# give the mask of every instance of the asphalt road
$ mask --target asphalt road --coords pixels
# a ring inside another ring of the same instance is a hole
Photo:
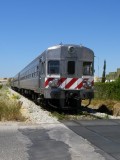
[[[79,120],[73,121],[63,121],[64,124],[73,131],[80,136],[81,136],[86,139],[92,144],[96,147],[96,152],[98,148],[99,149],[98,152],[103,155],[106,159],[107,160],[120,160],[120,120],[116,120],[118,119],[114,120],[99,120],[83,121]]]
[[[95,120],[83,121],[62,121],[62,123],[50,124],[34,124],[16,123],[12,122],[6,123],[0,123],[0,160],[106,160],[120,160],[120,120]]]

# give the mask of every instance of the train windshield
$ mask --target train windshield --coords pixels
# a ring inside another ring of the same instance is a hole
[[[93,75],[93,63],[91,62],[83,62],[83,75]]]
[[[56,60],[55,61],[51,60],[52,61],[48,61],[48,74],[59,74],[60,72],[60,62]]]

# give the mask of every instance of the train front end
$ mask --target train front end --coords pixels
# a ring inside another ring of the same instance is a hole
[[[57,107],[64,108],[79,108],[81,105],[81,100],[83,99],[87,99],[91,100],[94,96],[94,89],[93,91],[94,83],[94,55],[93,51],[85,47],[76,45],[60,45],[58,46],[49,48],[47,52],[47,69],[46,67],[47,72],[45,80],[45,95],[44,95],[48,100],[50,104],[54,106],[57,104]]]

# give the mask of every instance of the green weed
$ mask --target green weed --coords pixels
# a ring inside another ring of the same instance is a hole
[[[14,99],[19,100],[20,98],[20,96],[16,94],[12,94],[11,98]]]
[[[16,95],[12,96],[15,98],[12,98],[9,96],[8,95],[9,92],[7,88],[2,88],[0,91],[0,121],[15,121],[13,120],[18,121],[24,121],[25,119],[22,115],[20,111],[21,109],[21,104],[16,100],[20,98]]]

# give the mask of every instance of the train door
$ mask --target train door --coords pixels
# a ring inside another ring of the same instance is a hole
[[[71,59],[67,61],[67,76],[70,77],[75,77],[76,73],[76,59]]]
[[[45,72],[45,64],[40,58],[39,65],[39,85],[40,91],[42,94],[44,86]]]
[[[77,68],[77,62],[76,58],[72,58],[70,59],[63,60],[62,59],[60,68],[61,72],[61,75],[67,78],[72,78],[77,76],[76,70]]]
[[[65,89],[75,89],[76,86],[77,88],[77,77],[78,79],[77,70],[77,59],[75,58],[69,58],[71,59],[67,59],[66,68],[66,75],[67,77]]]

